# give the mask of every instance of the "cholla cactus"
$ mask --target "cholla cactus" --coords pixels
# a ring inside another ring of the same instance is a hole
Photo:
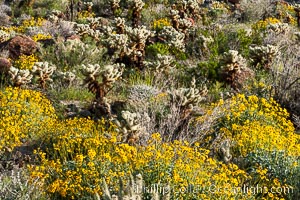
[[[172,46],[182,51],[185,51],[185,44],[184,39],[185,41],[185,35],[183,33],[179,32],[172,27],[168,26],[166,26],[159,32],[158,36],[162,38],[167,42],[169,46]]]
[[[179,31],[185,34],[185,38],[187,38],[189,29],[194,26],[194,19],[198,19],[200,18],[199,11],[200,10],[199,3],[195,0],[179,0],[176,2],[177,3],[172,5],[172,9],[170,11],[170,16],[172,23],[174,29],[175,27],[175,30]]]
[[[119,185],[120,183],[120,188],[118,192],[119,195],[111,195],[107,185],[105,179],[103,179],[103,187],[104,194],[103,196],[104,200],[142,200],[143,198],[143,196],[144,182],[141,174],[137,174],[135,180],[131,174],[129,178],[129,183],[124,189],[124,185],[121,179],[120,180]],[[101,197],[97,198],[100,199],[100,198]]]
[[[139,113],[132,113],[128,111],[122,111],[122,117],[124,120],[122,124],[118,123],[117,123],[125,137],[124,138],[125,142],[127,142],[130,144],[135,144],[141,137],[141,136],[146,134],[145,130],[146,128],[145,127],[141,125],[141,122],[146,120],[150,121],[150,119],[148,115],[147,114],[143,114],[143,115]]]
[[[100,65],[97,64],[93,65],[89,64],[86,66],[87,65],[82,65],[82,72],[84,76],[86,76],[84,83],[88,85],[89,90],[95,94],[96,96],[96,100],[97,100],[101,103],[103,103],[103,99],[112,87],[112,84],[122,76],[124,65],[122,64],[106,65],[102,71]],[[100,84],[98,80],[97,80],[100,75],[102,77],[102,81]]]
[[[130,58],[132,62],[136,64],[137,67],[141,69],[142,67],[143,61],[145,54],[145,48],[147,39],[152,35],[152,32],[148,30],[147,30],[145,26],[139,26],[141,27],[135,28],[126,27],[126,32],[130,38],[131,40],[130,45],[129,43],[130,49],[128,52],[131,54],[127,54]]]
[[[126,32],[132,40],[133,41],[137,43],[145,45],[146,40],[152,35],[152,32],[145,27],[147,26],[140,26],[136,28],[126,27]]]
[[[290,31],[290,26],[286,23],[278,23],[274,24],[271,24],[267,25],[267,29],[272,31],[277,34],[284,34]]]
[[[224,53],[223,57],[221,60],[221,75],[224,80],[229,83],[232,87],[236,89],[242,86],[242,85],[247,78],[252,77],[253,73],[247,66],[247,61],[241,55],[240,56],[238,51],[233,50],[229,50],[229,51]]]
[[[116,19],[115,17],[115,22],[117,30],[117,33],[120,34],[124,34],[125,30],[125,19],[123,18],[117,17]]]
[[[132,52],[132,51],[129,47],[129,39],[127,35],[123,34],[111,34],[109,38],[107,40],[108,45],[110,49],[114,52],[113,58],[116,59],[118,58],[121,59],[125,56],[129,56]]]
[[[208,45],[214,42],[213,38],[211,36],[207,37],[203,36],[205,35],[200,35],[199,38],[202,44],[203,50],[208,50]]]
[[[58,77],[60,77],[63,84],[66,84],[69,88],[75,80],[76,79],[76,75],[72,72],[71,72],[67,71],[69,72],[59,72],[57,73]]]
[[[33,67],[32,72],[38,76],[38,80],[42,88],[45,89],[46,87],[46,82],[51,82],[54,81],[50,78],[55,70],[56,70],[56,67],[52,65],[48,65],[50,64],[47,62],[36,62],[34,66]]]
[[[151,67],[152,68],[157,72],[165,72],[175,67],[174,60],[174,58],[172,56],[157,54],[157,60],[156,60],[153,62],[144,62],[144,63],[147,67]]]
[[[221,69],[229,72],[233,71],[232,72],[236,73],[240,72],[241,68],[246,67],[247,63],[246,64],[246,59],[244,59],[240,54],[239,56],[239,52],[234,50],[230,50],[227,52],[225,52],[221,61],[223,65]]]
[[[229,140],[226,140],[222,142],[220,147],[220,151],[222,158],[225,163],[229,163],[232,158],[232,156],[230,152],[230,147],[231,145]]]
[[[279,53],[278,46],[268,45],[266,46],[260,46],[250,47],[250,55],[252,63],[256,66],[261,66],[265,69],[269,70],[271,68],[271,64],[273,60]]]
[[[130,2],[132,5],[132,18],[133,22],[132,23],[133,27],[138,27],[141,17],[141,12],[145,4],[142,0],[130,0]]]
[[[119,2],[120,4],[120,0],[110,0],[111,9],[113,13],[116,13],[117,9],[121,8],[120,7]]]
[[[88,35],[92,37],[97,41],[99,41],[103,34],[98,30],[95,30],[90,27],[90,25],[86,24],[77,24],[75,31],[79,36],[81,36]]]
[[[172,100],[179,102],[181,107],[185,110],[186,109],[191,109],[195,106],[201,101],[205,99],[205,95],[206,96],[208,91],[206,87],[206,86],[200,91],[201,90],[197,89],[195,84],[196,82],[194,76],[191,82],[191,87],[189,88],[180,88],[174,91],[172,95],[174,99]]]
[[[11,67],[9,71],[10,79],[13,83],[14,86],[21,87],[19,86],[24,85],[31,82],[31,80],[33,77],[29,70],[20,70],[14,67]]]
[[[10,34],[9,34],[2,30],[0,30],[0,43],[7,41],[10,37]]]

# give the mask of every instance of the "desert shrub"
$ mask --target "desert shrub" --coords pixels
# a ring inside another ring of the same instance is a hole
[[[60,43],[55,46],[50,46],[42,49],[41,53],[41,57],[51,63],[58,67],[58,70],[63,72],[75,70],[75,75],[80,75],[79,68],[80,64],[87,64],[102,63],[103,59],[102,55],[105,53],[105,49],[97,47],[95,43],[87,44],[77,40],[69,40],[64,43]]]
[[[0,93],[0,103],[1,107],[0,118],[1,121],[0,126],[0,135],[1,139],[0,148],[1,153],[5,148],[11,151],[15,147],[30,139],[37,139],[41,136],[37,133],[47,124],[52,124],[55,119],[55,113],[54,109],[51,105],[50,101],[44,97],[41,93],[35,91],[22,89],[18,88],[7,88]]]
[[[248,167],[248,171],[252,174],[257,174],[252,176],[253,177],[252,181],[253,183],[263,181],[264,176],[266,181],[268,179],[273,180],[269,183],[277,187],[278,185],[285,186],[286,192],[283,197],[286,199],[295,199],[299,198],[299,191],[296,189],[299,188],[299,180],[295,177],[298,177],[300,172],[299,169],[299,161],[297,157],[286,155],[286,151],[273,151],[259,150],[259,149],[255,151],[248,154],[245,159],[245,162]],[[257,173],[261,173],[264,171],[265,175],[261,176]]]
[[[152,44],[147,46],[145,50],[146,56],[150,58],[153,58],[157,56],[157,54],[166,55],[168,55],[170,51],[170,47],[166,44],[157,42],[157,43]]]
[[[172,198],[195,198],[201,196],[204,198],[222,198],[237,197],[244,199],[251,197],[251,194],[245,194],[230,192],[223,192],[217,191],[213,194],[209,193],[209,189],[210,184],[206,185],[204,183],[212,183],[219,187],[227,187],[231,188],[238,187],[248,178],[246,174],[235,165],[231,165],[227,166],[207,156],[209,152],[196,146],[192,147],[187,143],[176,141],[172,143],[162,143],[161,139],[159,134],[154,134],[149,142],[147,146],[133,146],[118,143],[113,126],[105,130],[103,122],[97,125],[93,122],[89,120],[81,120],[75,119],[63,122],[53,130],[49,140],[51,145],[46,153],[39,152],[41,160],[41,166],[31,166],[32,174],[32,178],[37,177],[44,179],[47,192],[54,198],[68,199],[71,198],[91,198],[104,195],[103,177],[109,189],[111,194],[119,194],[124,192],[119,184],[119,180],[122,180],[124,189],[129,184],[130,174],[141,174],[147,187],[157,183],[164,187],[170,186],[172,188],[171,195]],[[189,192],[179,192],[182,187],[195,187],[193,193]],[[143,199],[150,199],[152,194],[144,190]]]
[[[299,92],[300,82],[299,65],[300,65],[298,57],[299,57],[299,45],[287,42],[289,40],[283,40],[283,44],[280,45],[281,53],[274,61],[274,63],[271,68],[271,79],[270,81],[272,85],[272,92],[274,93],[274,97],[282,106],[286,108],[292,113],[299,116],[300,115]]]
[[[258,98],[255,96],[250,96],[246,98],[244,95],[237,95],[230,100],[229,108],[226,108],[225,116],[221,119],[220,124],[221,125],[219,131],[224,134],[225,138],[229,137],[235,142],[235,146],[233,149],[236,154],[245,156],[248,153],[253,151],[258,148],[269,150],[286,150],[289,154],[293,155],[297,154],[299,136],[295,134],[293,124],[288,119],[289,115],[287,111],[279,106],[272,98],[269,101],[263,98]]]
[[[31,199],[35,200],[42,199],[40,200],[48,199],[45,195],[41,189],[42,184],[39,179],[35,179],[31,181],[27,170],[21,169],[15,169],[13,170],[5,173],[1,173],[0,178],[0,198],[4,200],[15,199]]]
[[[275,5],[273,1],[271,0],[260,0],[258,1],[252,0],[248,1],[241,1],[241,7],[244,11],[244,20],[247,21],[255,21],[260,20],[265,17],[268,17],[270,14],[271,16],[272,11],[274,11],[275,7]]]
[[[211,118],[218,119],[217,122],[211,122],[212,131],[207,133],[207,135],[203,135],[203,143],[209,146],[208,148],[217,148],[222,141],[229,139],[232,143],[231,149],[233,156],[244,156],[258,148],[268,150],[283,150],[287,151],[289,155],[296,155],[299,148],[298,141],[299,143],[299,136],[295,134],[293,124],[288,120],[289,114],[286,110],[280,107],[272,98],[268,100],[264,98],[259,98],[253,95],[254,96],[245,97],[242,93],[232,98],[226,103],[222,100],[209,110],[207,114],[196,119],[201,124],[211,116]]]
[[[37,63],[38,61],[38,59],[34,54],[29,56],[23,55],[22,55],[18,58],[19,59],[14,61],[14,67],[19,68],[17,69],[27,70],[25,69],[31,70],[33,67],[36,61]]]

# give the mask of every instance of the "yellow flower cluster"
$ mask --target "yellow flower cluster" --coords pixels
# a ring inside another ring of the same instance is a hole
[[[77,15],[78,19],[82,19],[91,18],[95,17],[95,13],[84,10],[85,11],[78,12]]]
[[[288,112],[280,107],[272,98],[268,100],[264,98],[259,98],[255,96],[250,96],[246,98],[243,94],[239,94],[231,99],[229,107],[223,109],[228,114],[221,120],[222,128],[220,128],[220,132],[224,134],[224,136],[236,142],[235,150],[238,155],[245,155],[257,149],[263,149],[268,151],[279,150],[283,150],[292,155],[299,155],[300,145],[299,146],[300,139],[299,135],[295,134],[295,131],[292,122],[287,119],[289,116]]]
[[[279,19],[271,17],[268,18],[264,20],[261,20],[254,24],[253,25],[253,29],[256,30],[264,29],[268,26],[266,25],[281,23],[281,21]]]
[[[12,26],[8,27],[0,26],[0,30],[1,30],[5,31],[9,33],[15,31],[13,32],[21,33],[25,33],[28,27],[38,27],[42,26],[45,21],[45,19],[41,18],[34,19],[36,18],[32,17],[31,19],[25,20],[23,21],[21,25],[17,26]]]
[[[38,58],[34,55],[26,56],[28,55],[21,55],[18,60],[14,61],[14,67],[15,67],[19,69],[26,69],[31,70],[36,62],[38,62]]]
[[[294,25],[298,24],[297,23],[296,16],[295,7],[293,5],[285,3],[281,2],[283,3],[278,2],[276,8],[276,10],[278,14],[278,18],[280,18],[282,22],[284,22]]]
[[[146,146],[132,146],[118,142],[117,135],[114,125],[105,125],[105,122],[95,123],[91,120],[87,119],[73,119],[57,123],[52,130],[48,129],[49,141],[53,146],[48,148],[47,157],[43,151],[38,152],[41,158],[41,166],[30,166],[32,178],[41,178],[45,180],[47,192],[54,195],[70,199],[80,199],[85,195],[92,196],[96,194],[102,195],[104,191],[102,179],[104,178],[106,183],[112,191],[116,193],[120,190],[119,179],[122,179],[124,184],[128,184],[129,175],[138,173],[142,174],[146,186],[157,184],[168,185],[173,188],[173,197],[187,199],[196,198],[200,196],[204,199],[227,199],[231,198],[248,199],[252,194],[235,193],[234,188],[242,185],[245,180],[249,178],[244,171],[240,170],[236,165],[225,165],[208,156],[209,151],[204,149],[200,148],[198,143],[191,147],[187,142],[175,141],[171,143],[163,143],[160,134],[154,134]],[[187,188],[193,186],[194,191],[179,192],[183,188]],[[226,190],[222,189],[211,192],[212,187],[227,188]]]
[[[230,10],[230,7],[228,6],[229,5],[223,2],[214,1],[212,4],[212,8],[215,9],[223,10],[228,11]]]
[[[153,23],[153,27],[155,30],[159,30],[166,26],[171,26],[171,23],[168,18],[160,18],[162,19],[154,20]]]
[[[45,35],[40,33],[35,35],[31,38],[35,41],[44,40],[48,39],[51,39],[53,37],[50,35]]]
[[[38,132],[46,125],[51,125],[55,118],[54,109],[51,105],[50,101],[45,98],[41,93],[35,91],[29,90],[25,90],[18,88],[12,88],[10,87],[0,92],[0,153],[4,148],[12,150],[16,146],[21,145],[21,140],[25,140],[29,138],[35,138],[39,137]]]

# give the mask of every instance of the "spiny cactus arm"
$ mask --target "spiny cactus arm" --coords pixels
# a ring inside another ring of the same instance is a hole
[[[104,83],[109,85],[117,80],[122,76],[125,65],[123,64],[116,64],[112,65],[106,65],[104,69],[104,71],[102,75],[103,81]]]
[[[15,86],[20,86],[25,84],[30,83],[33,76],[30,72],[29,70],[20,70],[12,66],[11,68],[10,66],[10,69],[8,73],[9,73],[11,80]]]
[[[103,196],[104,200],[111,200],[111,195],[109,189],[105,180],[105,178],[102,178],[103,185],[103,189],[104,193]]]

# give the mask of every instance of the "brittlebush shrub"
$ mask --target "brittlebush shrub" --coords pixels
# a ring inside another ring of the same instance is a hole
[[[171,192],[172,198],[179,198],[188,199],[201,197],[203,199],[227,199],[231,198],[250,199],[252,194],[235,193],[233,188],[241,186],[248,177],[244,171],[240,170],[237,166],[232,164],[228,166],[208,157],[209,151],[202,149],[196,144],[192,147],[188,143],[184,142],[175,141],[171,143],[163,143],[159,134],[154,134],[151,138],[146,146],[131,146],[127,144],[119,143],[115,127],[111,124],[107,126],[104,121],[96,123],[88,119],[73,119],[58,123],[48,134],[49,136],[48,141],[50,145],[45,151],[40,150],[36,153],[40,156],[40,165],[30,167],[32,178],[40,178],[44,180],[45,185],[45,189],[53,198],[66,199],[85,199],[104,195],[103,178],[113,194],[118,194],[120,189],[119,179],[122,180],[125,187],[131,174],[141,174],[144,179],[146,187],[156,184],[163,186],[169,186],[173,189]],[[182,187],[187,188],[192,185],[194,186],[193,192],[180,192]],[[152,194],[145,192],[142,199],[150,199]],[[220,190],[220,192],[214,188],[228,188],[227,191]],[[214,189],[215,193],[210,192]]]
[[[220,142],[227,140],[231,141],[230,153],[232,154],[232,161],[235,162],[248,172],[251,177],[250,185],[254,186],[265,187],[270,190],[263,191],[256,194],[256,198],[275,199],[285,198],[286,199],[294,199],[299,196],[295,189],[299,187],[298,181],[294,181],[299,175],[298,164],[296,161],[300,153],[300,139],[299,135],[295,133],[294,127],[292,123],[289,119],[289,113],[284,109],[273,99],[259,98],[253,95],[247,97],[243,94],[239,94],[226,101],[220,100],[217,104],[213,104],[212,110],[218,108],[222,114],[216,120],[217,122],[212,131],[217,136],[214,140],[211,136],[208,141],[216,140],[217,137]],[[286,171],[291,174],[284,174],[278,163],[285,163]],[[273,193],[270,191],[271,187],[280,188],[284,192]],[[209,146],[207,140],[205,145]],[[202,117],[197,120],[200,122]],[[212,111],[207,114],[211,115]]]
[[[245,156],[256,149],[261,149],[269,151],[278,150],[284,150],[290,155],[299,155],[300,145],[299,146],[300,139],[299,135],[295,134],[295,130],[292,122],[288,120],[289,114],[285,109],[281,108],[279,104],[273,99],[268,100],[264,98],[259,98],[253,95],[246,98],[243,94],[239,94],[231,99],[229,103],[225,106],[223,108],[225,116],[220,119],[219,128],[219,132],[222,136],[235,142],[234,149],[235,155],[240,155]]]
[[[44,97],[40,92],[24,89],[9,87],[0,92],[0,154],[4,149],[13,150],[13,148],[21,144],[25,141],[29,139],[38,139],[39,135],[39,132],[44,126],[53,124],[53,119],[56,118],[54,109],[51,104],[49,100]]]

